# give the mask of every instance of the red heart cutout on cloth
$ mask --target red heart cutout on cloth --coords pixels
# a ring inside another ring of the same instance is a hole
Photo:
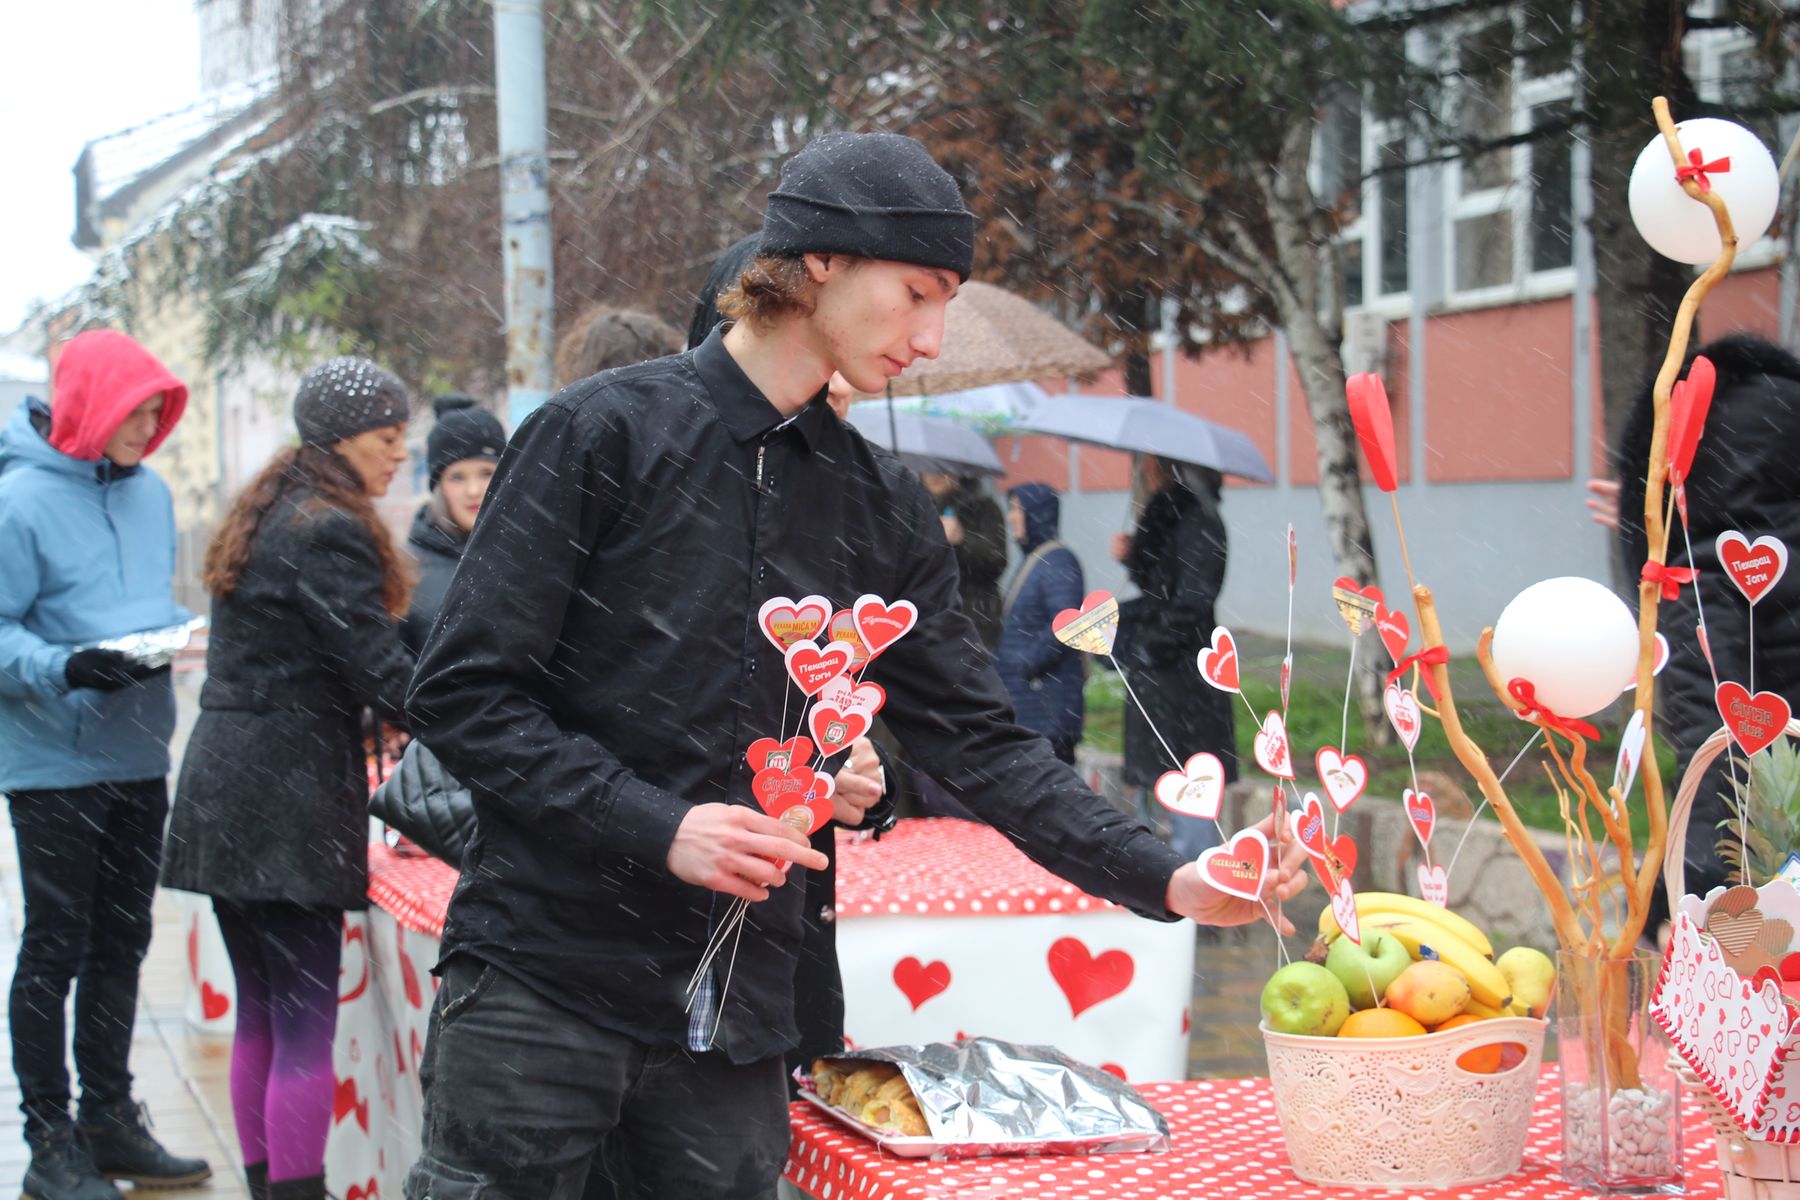
[[[1190,757],[1181,771],[1166,772],[1158,778],[1153,790],[1158,801],[1173,812],[1209,820],[1217,818],[1221,806],[1224,784],[1222,762],[1210,752],[1200,752]]]
[[[1421,896],[1426,902],[1442,907],[1448,908],[1448,886],[1447,867],[1442,864],[1427,865],[1421,862],[1417,867],[1417,875],[1420,886]]]
[[[1410,690],[1402,688],[1396,683],[1390,683],[1384,691],[1384,708],[1398,736],[1410,753],[1415,748],[1422,731],[1422,714],[1415,697]]]
[[[1697,448],[1714,393],[1716,374],[1713,364],[1704,356],[1697,356],[1689,370],[1688,377],[1673,386],[1670,397],[1668,454],[1670,474],[1675,479],[1685,481]]]
[[[1405,613],[1388,609],[1384,600],[1377,603],[1376,616],[1376,629],[1386,649],[1396,664],[1404,657],[1410,637],[1410,623]]]
[[[355,1077],[335,1079],[332,1119],[334,1125],[343,1122],[346,1117],[354,1115],[357,1123],[366,1133],[369,1128],[369,1103],[361,1098]]]
[[[927,1001],[947,990],[952,980],[951,970],[945,962],[939,960],[924,965],[917,957],[908,956],[898,961],[893,970],[892,977],[896,985],[907,998],[915,1012]]]
[[[1246,829],[1233,836],[1228,843],[1210,848],[1202,853],[1197,862],[1202,877],[1219,891],[1252,901],[1259,900],[1263,881],[1269,865],[1270,847],[1265,835],[1256,829]]]
[[[841,751],[868,732],[871,722],[870,714],[858,709],[846,710],[822,702],[814,705],[809,715],[809,726],[821,754],[828,757]]]
[[[1065,645],[1082,652],[1104,656],[1112,653],[1119,622],[1119,606],[1112,593],[1094,590],[1085,597],[1079,609],[1063,609],[1053,617],[1051,624],[1054,636]]]
[[[1777,693],[1766,691],[1759,692],[1752,696],[1744,686],[1733,681],[1726,681],[1718,685],[1715,698],[1717,707],[1730,734],[1746,755],[1752,755],[1769,745],[1784,732],[1791,717],[1791,710],[1787,701]]]
[[[1315,756],[1316,771],[1335,810],[1340,813],[1346,811],[1365,790],[1367,783],[1367,766],[1359,756],[1344,756],[1336,747],[1326,746],[1318,750]]]
[[[773,597],[760,607],[758,617],[759,626],[776,649],[783,652],[796,643],[813,639],[826,624],[832,612],[830,602],[825,597],[813,595],[797,601],[784,597]]]
[[[856,626],[854,614],[851,609],[843,609],[835,613],[831,618],[826,628],[826,635],[829,641],[842,642],[852,647],[853,653],[851,666],[852,670],[859,670],[867,661],[869,656],[868,651]]]
[[[1110,950],[1094,957],[1085,944],[1074,937],[1062,937],[1051,945],[1047,958],[1050,973],[1067,998],[1075,1017],[1097,1004],[1122,992],[1129,986],[1134,974],[1133,958],[1124,950]]]
[[[343,946],[340,956],[339,981],[340,989],[339,1005],[346,1004],[359,998],[367,991],[369,984],[369,962],[368,945],[364,924],[351,924],[346,920],[343,937]],[[353,972],[343,962],[353,945],[359,946],[360,972],[357,982],[346,993],[343,989],[344,980]]]
[[[1357,437],[1369,465],[1372,479],[1380,490],[1390,493],[1397,489],[1395,441],[1390,401],[1380,376],[1372,372],[1350,376],[1346,383],[1347,402]]]
[[[846,712],[854,710],[862,712],[871,718],[885,705],[886,693],[880,685],[871,682],[857,683],[851,675],[847,673],[830,681],[820,690],[817,699],[833,705]]]
[[[1283,717],[1278,711],[1270,711],[1265,718],[1262,725],[1253,738],[1254,757],[1259,766],[1271,775],[1288,780],[1295,778],[1295,771],[1291,756],[1291,749]]]
[[[1730,579],[1751,605],[1755,605],[1783,576],[1788,564],[1788,549],[1782,540],[1770,535],[1764,535],[1751,542],[1741,533],[1729,529],[1716,537],[1715,548],[1720,564]]]
[[[844,643],[832,642],[822,649],[814,641],[799,642],[788,648],[785,655],[787,669],[790,677],[807,697],[814,696],[829,682],[848,671],[854,653],[852,648]]]
[[[1435,827],[1435,804],[1427,792],[1403,788],[1403,806],[1410,824],[1423,846],[1428,846]]]
[[[230,998],[216,989],[208,982],[201,982],[201,1007],[204,1020],[214,1020],[224,1017],[230,1008]]]
[[[852,607],[855,624],[871,659],[877,657],[916,626],[918,616],[917,608],[908,600],[899,600],[890,604],[874,594],[865,594],[857,599]]]
[[[1333,582],[1332,589],[1333,600],[1352,637],[1360,637],[1369,624],[1375,620],[1377,611],[1385,602],[1380,588],[1374,584],[1360,585],[1350,576],[1340,576]]]
[[[761,738],[752,743],[746,753],[746,761],[753,775],[767,769],[786,770],[794,766],[806,766],[813,757],[813,743],[805,736],[797,736],[784,742],[771,738]]]
[[[396,956],[399,964],[404,993],[410,1007],[416,1010],[423,1010],[423,995],[417,970],[404,946],[405,929],[396,924]]]
[[[1240,693],[1240,679],[1239,660],[1234,638],[1226,628],[1219,626],[1212,631],[1211,644],[1198,652],[1197,665],[1201,676],[1214,687],[1220,690],[1233,693]]]

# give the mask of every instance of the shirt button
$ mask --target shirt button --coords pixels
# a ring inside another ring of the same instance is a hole
[[[754,674],[757,669],[757,662],[753,658],[748,664],[747,668],[749,673]]]
[[[817,918],[821,924],[832,924],[835,920],[835,910],[833,906],[828,905],[821,907]]]

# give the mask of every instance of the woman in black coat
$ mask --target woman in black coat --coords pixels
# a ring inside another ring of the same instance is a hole
[[[1146,790],[1165,772],[1179,768],[1162,741],[1183,761],[1204,750],[1220,758],[1228,784],[1238,776],[1231,696],[1203,684],[1195,662],[1200,649],[1208,645],[1215,622],[1214,608],[1227,570],[1227,538],[1220,508],[1221,478],[1216,471],[1142,455],[1138,464],[1150,496],[1132,535],[1119,535],[1113,548],[1141,595],[1121,606],[1119,663],[1154,722],[1155,732],[1133,703],[1124,709],[1124,780]],[[1211,821],[1171,814],[1173,848],[1192,857],[1217,842],[1217,829]]]
[[[480,408],[472,397],[449,392],[433,400],[436,420],[427,440],[430,498],[416,511],[407,543],[418,569],[410,607],[402,626],[402,638],[408,652],[416,658],[431,628],[472,529],[506,441],[505,431],[496,417]]]
[[[1800,359],[1773,343],[1748,334],[1734,334],[1711,342],[1689,356],[1704,355],[1716,369],[1715,392],[1686,486],[1694,556],[1691,564],[1677,517],[1666,556],[1670,565],[1697,567],[1700,596],[1719,680],[1749,684],[1749,608],[1720,565],[1715,541],[1722,531],[1737,530],[1749,541],[1772,534],[1794,550],[1800,546]],[[1678,778],[1702,742],[1721,725],[1712,674],[1698,644],[1694,584],[1660,606],[1659,623],[1670,645],[1670,658],[1655,688],[1661,711],[1660,733],[1676,750]],[[1790,569],[1756,605],[1756,690],[1777,692],[1800,712],[1800,573]],[[1643,522],[1645,480],[1654,417],[1651,390],[1646,386],[1630,415],[1613,458],[1620,485],[1618,548],[1627,576],[1636,579],[1649,556]],[[1700,894],[1726,882],[1726,869],[1717,852],[1718,822],[1726,818],[1731,781],[1721,758],[1697,790],[1686,842],[1687,887]]]
[[[301,444],[280,453],[234,502],[208,549],[204,580],[214,600],[201,714],[187,745],[168,834],[164,885],[211,896],[235,974],[239,1012],[230,1083],[236,1124],[253,1196],[323,1200],[323,1160],[333,1101],[332,1043],[343,912],[366,907],[367,778],[362,733],[364,708],[398,723],[413,663],[400,643],[397,615],[406,611],[408,575],[370,500],[384,493],[405,456],[406,390],[394,376],[364,359],[334,359],[306,374],[294,404]]]

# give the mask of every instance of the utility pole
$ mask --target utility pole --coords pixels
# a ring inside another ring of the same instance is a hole
[[[542,0],[494,0],[497,113],[502,199],[504,284],[509,422],[514,428],[551,393],[554,335],[553,281],[548,181],[546,84]]]

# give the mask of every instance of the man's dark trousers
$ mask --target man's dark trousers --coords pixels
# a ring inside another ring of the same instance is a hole
[[[168,805],[166,782],[160,778],[59,790],[15,791],[8,799],[21,873],[26,925],[10,990],[9,1015],[13,1057],[29,1133],[69,1120],[71,1094],[65,1037],[65,1001],[75,983],[74,1055],[86,1110],[130,1100],[132,1079],[128,1067],[141,965],[151,940],[152,914]]]

